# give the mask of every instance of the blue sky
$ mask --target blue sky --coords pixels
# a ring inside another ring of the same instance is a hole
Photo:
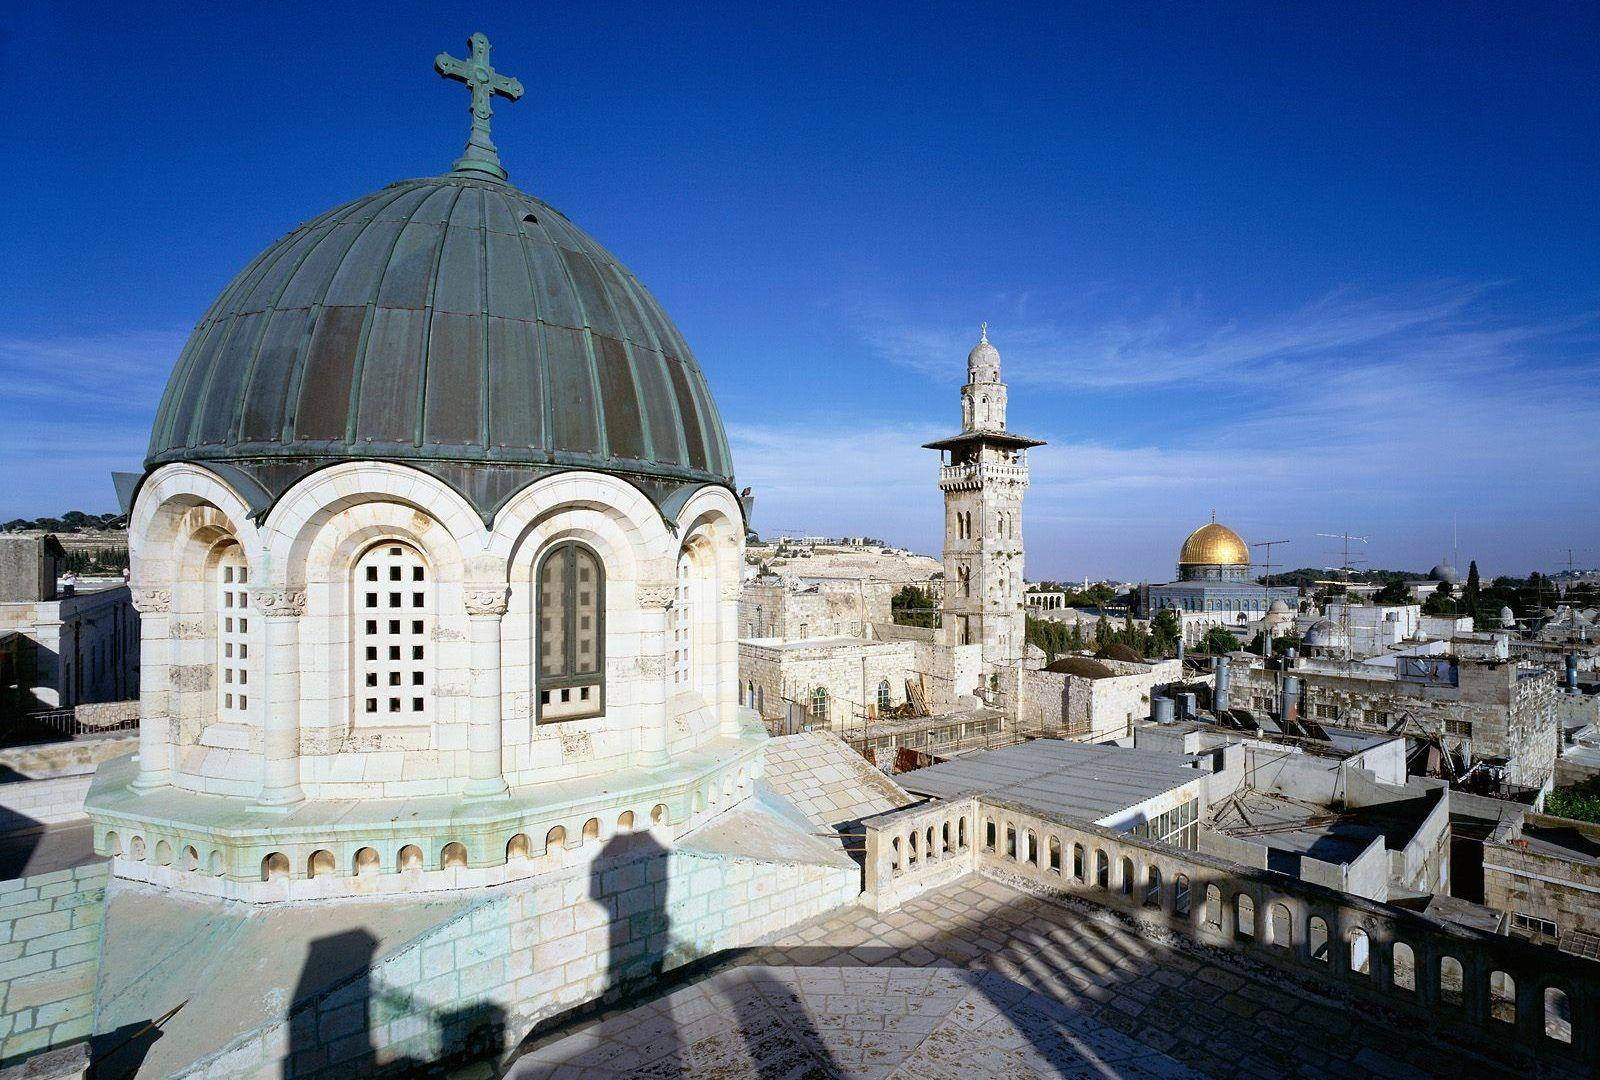
[[[495,136],[514,183],[560,207],[625,261],[671,311],[705,367],[731,436],[740,481],[757,487],[757,528],[874,534],[936,552],[941,519],[934,455],[919,444],[956,428],[965,354],[987,318],[1012,388],[1011,426],[1042,438],[1025,516],[1030,577],[1168,577],[1177,545],[1212,510],[1251,540],[1292,539],[1275,557],[1299,566],[1330,562],[1326,531],[1368,534],[1373,564],[1425,568],[1448,551],[1454,519],[1462,553],[1493,573],[1600,561],[1600,8],[1593,4],[724,5],[503,5],[464,15],[447,5],[13,5],[0,20],[0,129],[10,160],[0,218],[0,517],[113,507],[108,471],[136,468],[166,372],[207,303],[254,253],[304,219],[396,179],[446,170],[465,140],[465,90],[434,75],[430,58],[481,28],[526,98],[496,107]]]

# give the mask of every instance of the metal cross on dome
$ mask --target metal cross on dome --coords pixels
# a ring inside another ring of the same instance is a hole
[[[500,162],[497,150],[490,137],[491,104],[493,95],[498,94],[515,101],[523,95],[524,89],[519,80],[501,75],[492,68],[489,58],[491,44],[483,33],[473,33],[469,39],[470,56],[466,59],[459,59],[442,52],[434,60],[437,71],[444,77],[466,83],[471,90],[472,130],[463,155],[454,163],[453,170],[459,173],[480,173],[504,181],[508,175]]]

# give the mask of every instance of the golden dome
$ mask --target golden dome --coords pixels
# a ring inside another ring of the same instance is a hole
[[[1193,531],[1182,546],[1178,562],[1180,566],[1209,565],[1248,566],[1250,561],[1247,545],[1234,531],[1216,522],[1210,522]]]

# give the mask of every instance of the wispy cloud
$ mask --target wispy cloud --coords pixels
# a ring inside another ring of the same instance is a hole
[[[1181,384],[1233,387],[1275,383],[1308,368],[1385,366],[1401,359],[1409,366],[1516,360],[1540,342],[1593,325],[1593,315],[1534,323],[1497,321],[1484,301],[1494,292],[1492,286],[1451,284],[1419,287],[1397,294],[1371,295],[1347,288],[1330,292],[1297,307],[1248,322],[1210,317],[1195,305],[1176,304],[1137,315],[1035,318],[1025,314],[1039,306],[1036,298],[999,298],[994,306],[1013,309],[1016,319],[997,329],[1010,381],[1020,386],[1105,390],[1170,387]],[[865,346],[883,359],[941,380],[958,377],[974,331],[910,316],[898,305],[880,301],[856,303],[851,314]]]
[[[1038,298],[998,299],[992,307],[1020,314],[996,329],[1016,415],[1049,416],[1048,446],[1034,453],[1028,511],[1031,572],[1164,574],[1176,539],[1212,507],[1248,533],[1296,536],[1288,557],[1314,566],[1325,560],[1316,532],[1345,527],[1376,533],[1374,558],[1402,565],[1437,558],[1456,516],[1484,555],[1510,569],[1539,563],[1526,533],[1597,530],[1595,457],[1600,453],[1600,355],[1592,312],[1533,322],[1498,315],[1490,285],[1438,285],[1380,297],[1343,289],[1253,320],[1208,320],[1191,306],[1099,321],[1027,320]],[[931,461],[904,452],[932,432],[895,427],[818,429],[802,423],[764,427],[760,439],[735,439],[740,471],[764,474],[757,492],[824,532],[837,516],[868,532],[874,506],[907,522],[910,542],[936,550],[941,520]],[[879,302],[852,309],[859,336],[876,355],[956,391],[972,330],[905,316],[895,305]],[[843,483],[823,489],[803,466],[772,470],[767,459],[792,451],[799,461],[824,461]],[[1171,422],[1128,423],[1130,417],[1166,417]]]
[[[109,477],[110,471],[136,469],[143,458],[153,415],[165,382],[187,335],[179,330],[39,338],[0,336],[0,456],[5,482],[0,488],[0,517],[33,516],[71,509],[111,509],[114,503]]]

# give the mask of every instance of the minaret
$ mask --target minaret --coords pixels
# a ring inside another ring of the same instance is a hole
[[[982,644],[986,678],[1002,669],[1020,669],[1024,646],[1022,500],[1029,481],[1027,449],[1044,443],[1006,431],[1007,387],[1000,380],[1000,353],[988,342],[985,322],[979,342],[969,353],[967,383],[962,388],[962,433],[924,445],[941,451],[940,487],[945,497],[943,634],[946,645]]]

